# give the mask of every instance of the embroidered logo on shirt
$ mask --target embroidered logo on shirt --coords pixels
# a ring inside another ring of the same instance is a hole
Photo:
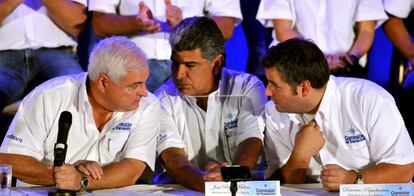
[[[16,142],[22,143],[23,139],[21,138],[19,138],[13,135],[7,135],[6,138],[9,138],[11,140],[18,141]]]
[[[230,112],[225,116],[224,121],[224,127],[225,131],[229,129],[235,128],[237,127],[238,119],[236,118],[236,114]]]
[[[162,142],[167,138],[167,133],[163,132],[161,133],[157,136],[157,143],[161,143]]]
[[[362,134],[357,130],[352,127],[347,131],[348,134],[344,137],[345,139],[346,144],[356,143],[366,140],[365,136]]]
[[[130,130],[132,126],[132,123],[128,122],[122,122],[120,123],[113,128],[111,129],[114,130]]]

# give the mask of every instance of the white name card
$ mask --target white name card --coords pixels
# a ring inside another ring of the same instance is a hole
[[[280,196],[280,182],[278,181],[246,181],[244,182],[238,182],[237,185],[237,191],[236,195],[238,196],[257,195],[276,196]],[[205,195],[208,196],[229,196],[231,195],[230,188],[230,182],[206,182],[205,185]]]
[[[340,185],[340,196],[393,196],[412,196],[412,188],[411,184],[342,184],[344,185]]]

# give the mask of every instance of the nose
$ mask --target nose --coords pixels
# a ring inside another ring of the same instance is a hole
[[[270,86],[269,83],[266,87],[265,91],[265,95],[271,97],[272,95],[271,88],[270,90]]]
[[[175,79],[179,80],[185,77],[186,77],[186,66],[182,64],[181,65],[177,65],[173,70],[175,78]]]
[[[137,96],[141,96],[146,97],[148,95],[148,91],[146,87],[145,83],[139,88],[137,88],[136,96],[137,94]]]

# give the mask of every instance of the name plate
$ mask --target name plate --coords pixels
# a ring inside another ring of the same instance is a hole
[[[344,185],[340,185],[340,196],[378,196],[412,196],[412,188],[411,184],[342,184]]]
[[[237,182],[237,191],[236,195],[238,196],[257,195],[276,196],[280,196],[280,182],[278,181],[246,181],[242,182]],[[205,195],[208,196],[229,196],[231,195],[230,188],[230,182],[206,182],[205,185]]]

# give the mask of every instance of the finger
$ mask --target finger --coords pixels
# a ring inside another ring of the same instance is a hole
[[[152,33],[157,32],[161,30],[160,24],[157,23],[157,24],[151,26],[148,30],[148,31]]]
[[[339,184],[337,183],[325,183],[323,187],[324,187],[325,190],[330,192],[339,190]]]
[[[221,174],[218,172],[209,172],[211,173],[207,173],[205,176],[208,182],[209,181],[215,181],[221,179],[222,179]]]
[[[325,164],[327,165],[323,165],[322,168],[323,169],[334,169],[339,168],[339,166],[335,164]]]
[[[139,4],[139,9],[140,13],[145,12],[148,8],[143,1],[140,1]]]
[[[210,162],[205,166],[205,170],[209,171],[214,169],[220,166],[215,162]]]
[[[88,170],[92,172],[91,173],[94,179],[100,179],[102,176],[103,171],[102,170],[100,166],[101,165],[96,164],[98,163],[94,163],[90,165],[88,165]]]
[[[329,184],[334,183],[338,183],[339,182],[339,178],[336,176],[324,176],[324,181],[327,183],[331,183]]]
[[[229,163],[225,162],[221,162],[220,165],[221,167],[225,167],[229,166]]]
[[[315,119],[311,120],[308,124],[308,126],[315,127],[317,127],[318,126]]]
[[[151,10],[149,9],[147,9],[146,12],[147,15],[150,20],[153,20],[153,15]]]
[[[101,179],[103,175],[103,170],[101,166],[100,165],[96,163],[97,165],[97,172],[99,175]]]
[[[77,161],[72,165],[77,166],[83,164],[87,162],[86,160],[79,160]]]
[[[77,170],[88,176],[91,176],[91,174],[88,170],[84,165],[79,165]]]

